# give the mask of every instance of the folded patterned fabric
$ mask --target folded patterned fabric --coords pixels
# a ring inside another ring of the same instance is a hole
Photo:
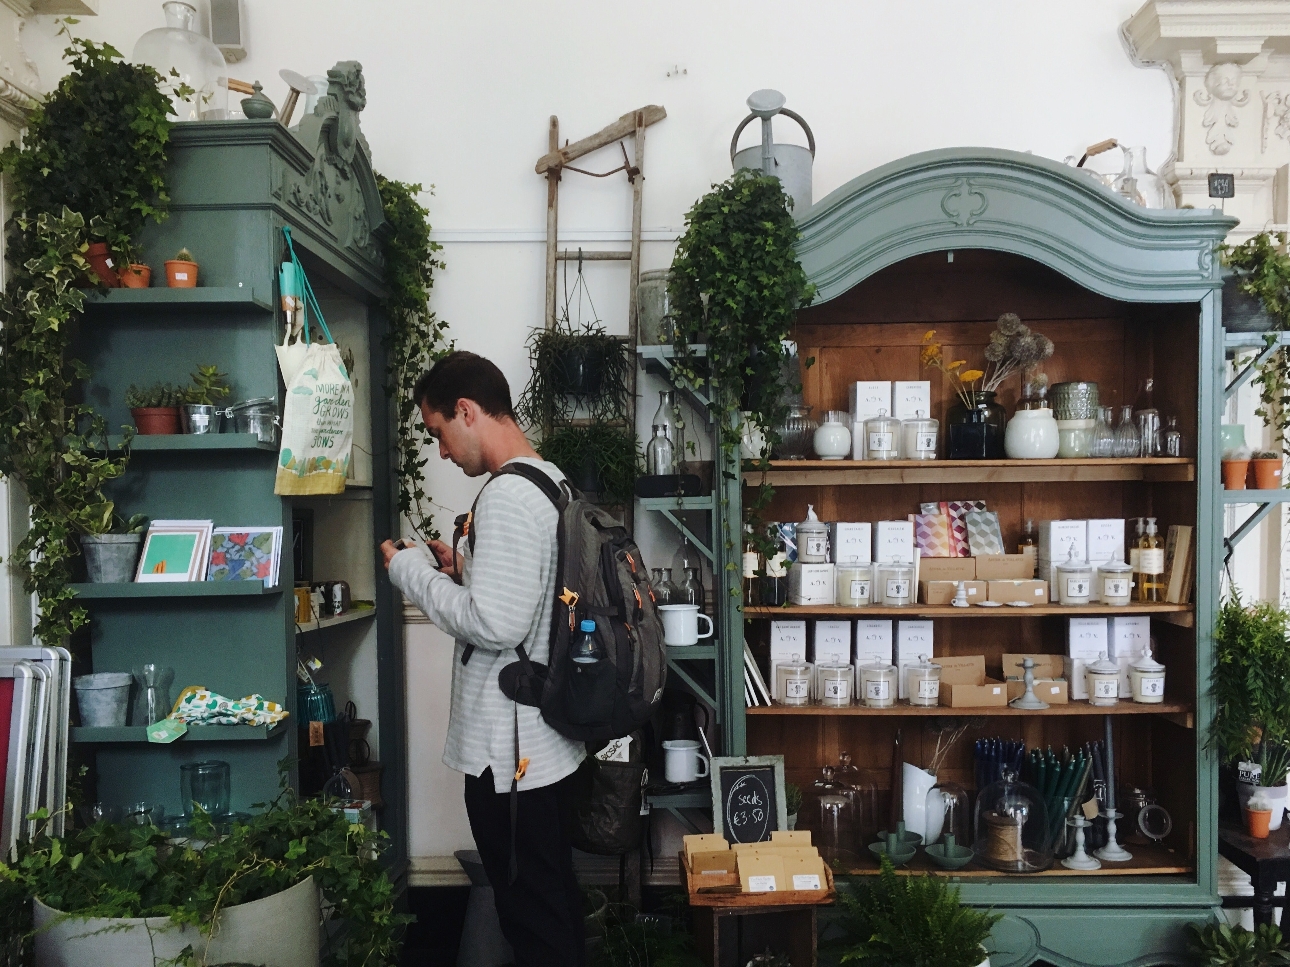
[[[998,513],[981,510],[967,511],[964,519],[967,531],[970,552],[973,557],[989,554],[1003,554],[1004,549]]]
[[[272,725],[286,719],[289,713],[280,705],[255,694],[239,699],[231,699],[213,692],[201,686],[189,686],[182,691],[170,716],[188,724],[207,725]]]
[[[987,509],[985,500],[959,500],[938,503],[939,511],[945,514],[949,520],[950,534],[950,557],[973,557],[969,544],[965,517],[969,511],[983,511]]]
[[[919,549],[920,557],[951,557],[951,544],[949,520],[946,515],[938,512],[909,515],[909,519],[914,523],[915,546]]]

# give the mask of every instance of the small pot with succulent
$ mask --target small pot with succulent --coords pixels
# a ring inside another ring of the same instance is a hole
[[[185,434],[204,434],[220,432],[222,412],[218,407],[218,403],[230,395],[231,389],[227,383],[227,374],[219,372],[216,365],[200,366],[191,375],[193,383],[185,392],[180,411],[182,430]]]
[[[125,399],[140,435],[155,435],[178,434],[180,430],[180,407],[186,399],[187,391],[180,387],[160,383],[142,390],[132,384],[127,390]]]
[[[124,521],[114,513],[113,505],[108,504],[103,518],[100,522],[103,528],[100,532],[81,535],[79,540],[86,565],[88,580],[93,583],[128,583],[133,581],[143,538],[150,521],[145,515],[137,514]]]
[[[1280,489],[1282,485],[1283,465],[1281,456],[1274,451],[1262,451],[1252,454],[1251,459],[1255,488],[1259,490],[1269,490]]]
[[[1224,452],[1221,461],[1224,489],[1229,490],[1242,490],[1246,489],[1252,452],[1247,447],[1239,447]]]
[[[139,250],[130,252],[129,260],[127,264],[120,267],[119,272],[120,285],[125,288],[145,289],[150,287],[152,268],[148,265],[134,261],[135,257],[141,255]]]
[[[185,248],[181,248],[174,259],[165,261],[165,266],[168,286],[174,288],[189,288],[197,286],[199,265],[193,260],[192,254]]]

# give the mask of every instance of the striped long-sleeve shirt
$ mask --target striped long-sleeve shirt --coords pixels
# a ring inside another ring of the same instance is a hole
[[[545,787],[574,772],[586,754],[583,744],[559,735],[542,720],[538,708],[512,703],[498,687],[499,670],[517,660],[516,645],[522,644],[531,660],[544,663],[548,660],[550,624],[558,563],[557,512],[545,494],[535,484],[515,474],[503,474],[486,485],[478,501],[472,526],[475,538],[473,555],[464,539],[460,544],[464,559],[462,585],[436,570],[421,548],[410,548],[395,555],[388,570],[392,582],[437,626],[455,638],[450,718],[442,762],[456,771],[477,777],[491,766],[496,792],[508,792],[515,767],[515,716],[518,712],[520,756],[530,760],[519,790]],[[540,468],[558,482],[564,477],[552,463],[519,458]],[[462,665],[461,658],[467,642],[476,647],[467,664]]]

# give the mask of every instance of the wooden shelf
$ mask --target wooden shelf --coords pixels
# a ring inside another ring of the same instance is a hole
[[[1090,871],[1069,870],[1056,860],[1051,868],[1041,873],[1023,874],[1007,874],[979,866],[974,862],[959,870],[949,871],[940,868],[929,860],[922,846],[908,864],[896,870],[897,874],[916,875],[930,872],[953,878],[977,879],[990,878],[1014,881],[1024,880],[1030,882],[1043,877],[1101,877],[1123,875],[1154,876],[1194,874],[1194,865],[1181,855],[1160,845],[1121,844],[1132,854],[1132,859],[1122,863],[1103,862],[1101,869]],[[874,875],[878,873],[878,862],[868,853],[867,844],[862,848],[865,855],[853,864],[834,864],[834,873],[849,875]]]
[[[377,610],[373,607],[354,610],[336,617],[318,619],[304,624],[296,623],[297,635],[315,632],[359,621],[367,620],[375,617]]]
[[[289,719],[270,726],[233,725],[229,726],[189,726],[187,732],[175,742],[202,741],[261,741],[284,734]],[[146,727],[75,727],[69,731],[72,743],[116,744],[121,743],[148,743]]]
[[[204,451],[225,451],[229,450],[279,452],[279,444],[262,442],[255,433],[215,433],[211,434],[162,434],[136,435],[131,442],[131,452],[177,451],[181,452]],[[113,435],[108,438],[108,445],[114,449],[119,448],[125,438],[119,435]]]
[[[1190,704],[1178,702],[1151,704],[1122,701],[1113,706],[1094,706],[1085,701],[1072,701],[1066,704],[1051,705],[1047,710],[1023,710],[1010,707],[962,707],[936,706],[927,707],[902,704],[889,708],[872,708],[861,705],[834,707],[818,705],[793,706],[779,705],[752,707],[746,709],[747,716],[801,716],[816,717],[855,716],[920,717],[1040,717],[1065,716],[1140,715],[1153,715],[1169,717],[1175,723],[1187,728],[1194,728],[1194,712]]]
[[[96,290],[87,296],[84,307],[90,311],[111,308],[127,308],[132,310],[189,308],[194,309],[225,309],[270,310],[274,307],[266,300],[258,296],[251,286],[199,287],[190,288],[151,287],[144,289],[123,288]]]
[[[815,486],[885,485],[955,483],[1086,482],[1101,481],[1189,482],[1195,480],[1195,460],[1186,458],[1134,458],[1112,460],[1100,459],[917,461],[825,461],[821,460],[771,461],[770,469],[764,473],[764,480],[774,487]],[[743,476],[744,485],[756,486],[762,482],[764,472],[745,462]]]
[[[945,605],[911,605],[907,607],[872,606],[856,608],[822,605],[809,606],[791,605],[780,607],[744,607],[744,617],[751,619],[806,617],[824,618],[833,617],[940,618],[976,618],[1017,619],[1050,616],[1079,617],[1129,615],[1148,615],[1181,627],[1193,627],[1195,622],[1194,604],[1147,604],[1123,606],[1102,605],[1070,606],[1048,604],[1028,607],[1003,606],[998,608],[975,606],[961,608]]]
[[[198,582],[94,583],[74,583],[70,585],[77,598],[91,600],[196,597],[254,597],[282,593],[282,584],[267,588],[259,581],[202,581]]]

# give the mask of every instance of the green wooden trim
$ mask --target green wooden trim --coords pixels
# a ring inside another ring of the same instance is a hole
[[[167,599],[191,597],[258,597],[281,594],[284,588],[282,584],[265,589],[260,581],[228,581],[212,582],[202,581],[198,582],[95,583],[76,583],[69,586],[78,598],[89,600],[128,599]]]
[[[128,309],[133,312],[148,310],[173,310],[180,309],[197,310],[205,308],[225,310],[243,308],[250,310],[272,310],[273,306],[265,295],[249,285],[182,288],[154,287],[143,289],[120,288],[94,291],[86,300],[86,310],[92,312],[114,309]],[[164,281],[164,268],[157,266],[154,271],[160,270]],[[182,319],[175,324],[183,325]]]
[[[262,442],[255,433],[215,433],[209,434],[171,434],[135,435],[130,444],[132,452],[150,453],[165,452],[222,451],[258,451],[275,453],[279,452],[279,444]],[[125,440],[121,435],[108,436],[108,444],[111,449],[119,448]]]
[[[960,249],[984,249],[1014,253],[1045,264],[1095,293],[1130,302],[1197,302],[1221,283],[1214,248],[1239,221],[1208,209],[1152,210],[1133,205],[1077,169],[1033,155],[999,149],[963,148],[931,151],[892,162],[848,182],[801,214],[798,255],[817,291],[816,302],[830,301],[881,269],[916,255]]]
[[[229,726],[189,726],[186,732],[175,742],[204,742],[259,741],[284,735],[291,721],[287,720],[270,726],[233,725]],[[69,731],[72,743],[114,744],[119,743],[148,743],[146,727],[74,727]],[[151,743],[157,745],[166,745],[163,743]]]
[[[718,645],[697,645],[685,646],[667,645],[667,656],[669,661],[686,660],[712,660],[717,657]]]

